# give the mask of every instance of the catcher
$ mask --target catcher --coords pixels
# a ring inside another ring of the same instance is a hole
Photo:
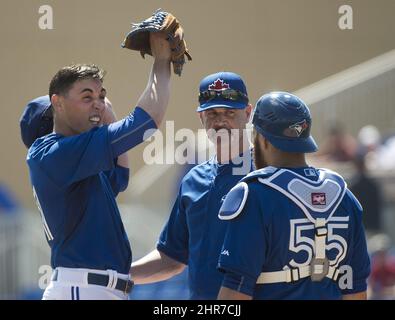
[[[157,32],[146,31],[148,42],[144,44],[154,58],[154,62],[147,86],[130,115],[116,122],[106,104],[106,90],[103,84],[104,71],[94,65],[72,65],[60,69],[51,80],[49,90],[49,101],[42,100],[29,104],[27,108],[37,108],[24,113],[21,124],[22,136],[26,145],[31,145],[28,151],[27,159],[33,191],[42,219],[44,232],[51,250],[52,279],[44,294],[42,299],[55,300],[127,299],[133,284],[128,274],[132,259],[132,255],[129,242],[125,232],[115,198],[118,193],[126,188],[130,171],[123,166],[122,155],[140,143],[156,130],[162,121],[169,100],[170,62],[180,71],[180,59],[174,60],[174,53],[185,45],[182,39],[182,30],[173,23],[171,29],[162,29]],[[47,119],[50,108],[53,114],[53,132],[48,134],[47,128],[35,130],[32,126],[41,126]],[[127,44],[135,44],[133,30],[126,39]],[[164,14],[156,11],[155,15]]]

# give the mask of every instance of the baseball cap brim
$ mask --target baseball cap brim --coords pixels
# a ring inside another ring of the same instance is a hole
[[[301,139],[303,138],[289,138],[277,137],[269,133],[265,132],[257,127],[255,127],[256,130],[269,140],[270,143],[276,148],[285,152],[306,153],[312,153],[317,151],[318,147],[312,135],[307,138]]]
[[[201,112],[207,110],[215,108],[221,108],[240,109],[245,109],[247,105],[247,103],[238,101],[215,101],[215,100],[200,105],[197,109],[197,112]]]

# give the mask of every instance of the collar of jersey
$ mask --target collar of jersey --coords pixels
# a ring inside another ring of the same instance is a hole
[[[219,163],[217,159],[217,155],[213,156],[215,157],[212,157],[210,162],[212,163],[216,170],[217,175],[228,173],[228,171],[236,167],[241,167],[243,164],[243,162],[242,162],[235,164],[232,160],[227,163],[221,164]],[[242,153],[237,157],[238,159],[243,158],[244,154],[245,153]],[[250,161],[252,161],[252,150],[249,150],[250,154]]]

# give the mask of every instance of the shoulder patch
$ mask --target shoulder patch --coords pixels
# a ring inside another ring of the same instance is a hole
[[[222,220],[232,220],[240,214],[243,209],[247,199],[249,190],[246,182],[240,182],[236,186],[232,188],[226,196],[224,201],[219,211],[218,217]]]

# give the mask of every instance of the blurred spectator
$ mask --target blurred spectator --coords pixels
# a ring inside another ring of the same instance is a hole
[[[16,198],[10,190],[6,185],[0,182],[0,214],[6,213],[4,214],[14,213],[18,210],[20,206]]]
[[[359,130],[358,137],[358,141],[361,147],[365,149],[367,153],[374,151],[381,145],[381,135],[379,131],[375,126],[371,125],[367,125],[363,127]]]
[[[371,299],[395,299],[395,258],[390,251],[390,240],[388,236],[384,234],[378,234],[369,240],[368,245],[372,255],[371,262],[372,260],[372,271],[369,279],[369,283],[371,294]]]
[[[321,157],[325,157],[329,161],[344,162],[353,160],[354,157],[357,150],[357,144],[356,139],[346,132],[343,126],[339,123],[335,123],[330,129],[328,139],[324,142],[322,147],[317,155]]]
[[[378,152],[381,146],[381,135],[379,131],[376,126],[370,125],[366,125],[359,130],[358,136],[359,150],[363,150],[366,152],[365,159],[365,164],[366,168],[373,170],[377,168],[378,162]]]
[[[379,148],[377,156],[377,167],[378,169],[389,170],[394,170],[395,168],[395,135],[389,137],[384,141],[383,145]]]
[[[381,228],[381,221],[383,200],[382,193],[380,186],[373,178],[369,177],[366,171],[365,160],[366,151],[362,146],[354,159],[354,163],[356,168],[356,175],[351,179],[349,188],[351,190],[361,203],[363,208],[363,222],[367,232],[371,234],[380,232]]]

